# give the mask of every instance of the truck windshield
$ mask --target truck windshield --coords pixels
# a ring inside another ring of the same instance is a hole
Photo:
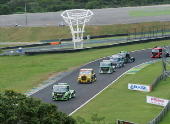
[[[53,92],[66,92],[67,90],[67,86],[53,86]]]
[[[152,49],[152,52],[158,52],[156,53],[161,52],[162,52],[162,49]]]
[[[112,58],[110,59],[114,62],[119,62],[120,60],[120,58]]]
[[[126,57],[126,54],[124,53],[119,53],[119,56],[124,57]]]
[[[101,64],[100,62],[100,67],[109,67],[110,65],[110,63],[102,62]]]
[[[80,70],[80,75],[86,75],[91,74],[91,70]]]

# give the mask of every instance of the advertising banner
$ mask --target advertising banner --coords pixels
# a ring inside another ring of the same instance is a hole
[[[128,89],[132,90],[136,90],[141,91],[149,92],[153,89],[151,88],[153,87],[145,85],[133,84],[128,83]]]
[[[158,98],[150,96],[146,96],[146,102],[152,104],[163,106],[166,106],[169,101],[169,100]]]

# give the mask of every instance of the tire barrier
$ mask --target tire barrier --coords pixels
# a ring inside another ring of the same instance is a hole
[[[59,39],[53,39],[51,40],[40,40],[41,43],[46,43],[57,42],[61,40]]]
[[[16,49],[20,47],[24,48],[29,47],[37,47],[35,46],[39,47],[38,46],[50,45],[50,43],[42,43],[38,44],[35,44],[27,45],[13,46],[12,46],[1,48],[3,50],[12,49]]]
[[[61,44],[61,41],[72,41],[72,38],[67,38],[69,39],[59,39],[47,40],[43,40],[39,41],[42,42],[37,44],[25,45],[13,46],[1,48],[3,50],[11,49],[15,49],[20,47],[24,48],[29,47],[34,47],[38,46],[51,45],[51,42],[53,44],[55,42],[60,42]],[[111,37],[122,36],[126,36],[129,34],[117,34],[113,35],[106,35],[94,36],[90,36],[90,39],[101,38]],[[83,37],[85,39],[88,37]]]
[[[90,39],[102,38],[113,37],[124,36],[128,36],[128,34],[113,34],[115,35],[109,34],[111,35],[104,35],[94,36],[90,36]],[[60,39],[60,41],[72,41],[72,38],[67,38],[69,39]],[[87,39],[87,37],[83,37],[83,39]]]
[[[59,42],[51,42],[50,45],[54,45],[61,44],[60,40]]]

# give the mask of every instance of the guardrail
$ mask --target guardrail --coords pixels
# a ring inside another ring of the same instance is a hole
[[[163,109],[160,114],[156,117],[150,122],[147,124],[157,124],[161,121],[164,116],[168,111],[170,108],[170,100],[168,103]],[[159,81],[163,79],[163,74],[161,74],[161,75],[157,77],[155,81],[154,81],[152,85],[152,89],[156,86]]]
[[[163,37],[159,38],[151,39],[147,39],[132,41],[128,42],[116,43],[108,45],[102,46],[88,47],[81,49],[60,49],[48,50],[50,51],[46,50],[34,51],[25,52],[26,55],[30,55],[43,54],[47,54],[66,53],[78,52],[87,50],[92,49],[100,49],[114,47],[127,45],[136,44],[143,43],[147,43],[155,41],[165,40],[170,39],[170,37]]]
[[[152,89],[156,86],[159,81],[163,79],[163,74],[162,74],[158,77],[157,77],[151,86],[152,86]]]
[[[170,100],[168,103],[163,109],[160,114],[156,117],[150,122],[147,124],[157,124],[161,121],[164,116],[168,111],[170,108]]]

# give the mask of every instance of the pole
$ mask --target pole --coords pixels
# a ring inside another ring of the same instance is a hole
[[[27,15],[26,12],[27,14],[26,7],[26,1],[25,3],[25,11],[26,23],[26,27],[27,25]]]

